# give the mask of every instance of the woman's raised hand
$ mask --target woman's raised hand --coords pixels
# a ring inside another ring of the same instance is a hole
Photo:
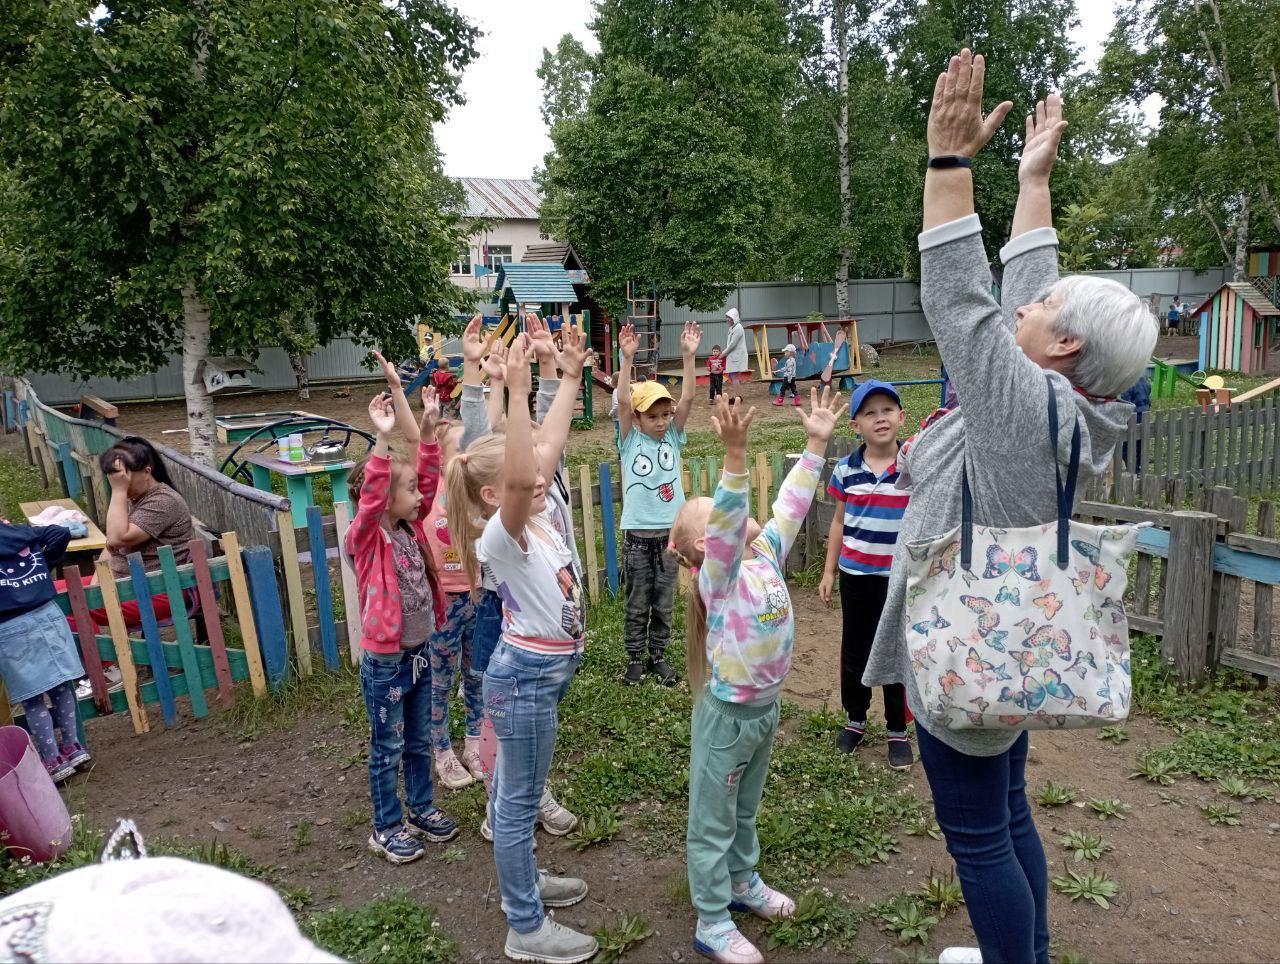
[[[1018,173],[1020,183],[1048,182],[1053,167],[1056,160],[1061,139],[1069,123],[1063,119],[1062,97],[1057,93],[1052,93],[1043,101],[1038,102],[1034,112],[1026,117],[1026,136]]]
[[[1000,127],[1012,107],[1012,102],[1006,101],[999,104],[984,119],[982,111],[982,102],[986,63],[982,55],[974,55],[966,48],[950,59],[948,67],[937,79],[927,127],[929,157],[954,155],[971,158],[976,155]]]

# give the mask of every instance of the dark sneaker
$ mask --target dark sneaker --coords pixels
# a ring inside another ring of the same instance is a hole
[[[59,783],[64,781],[75,775],[76,770],[74,766],[69,765],[59,757],[51,761],[44,764],[47,771],[54,782]]]
[[[599,947],[595,937],[577,932],[558,923],[547,915],[538,930],[522,935],[510,928],[504,948],[505,955],[512,960],[531,962],[538,964],[575,964],[589,959],[595,955]]]
[[[538,885],[539,895],[544,906],[551,908],[564,908],[577,904],[588,895],[588,887],[585,881],[576,878],[552,876],[545,871],[538,870]]]
[[[423,856],[425,849],[422,843],[409,833],[407,829],[403,827],[391,832],[379,833],[375,831],[368,840],[369,849],[394,864],[403,864],[411,862]]]
[[[451,840],[459,834],[459,827],[455,821],[438,808],[433,808],[429,813],[422,815],[409,814],[405,827],[406,831],[415,836],[420,836],[431,842],[439,843]]]
[[[62,762],[66,765],[77,768],[91,762],[91,756],[85,747],[78,742],[74,742],[61,748]]]
[[[668,686],[673,686],[678,682],[679,677],[676,671],[662,656],[647,660],[646,670],[656,676],[661,685]]]
[[[909,740],[905,737],[890,737],[888,741],[888,754],[889,766],[894,769],[903,770],[910,769],[916,760]]]
[[[624,683],[628,685],[637,685],[643,681],[645,666],[643,660],[637,658],[629,660],[623,679]]]
[[[840,752],[848,754],[854,752],[864,739],[865,731],[858,730],[850,727],[845,727],[840,732],[837,738],[837,747]]]

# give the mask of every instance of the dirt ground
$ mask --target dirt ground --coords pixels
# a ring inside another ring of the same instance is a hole
[[[499,961],[504,927],[490,853],[476,826],[466,825],[447,861],[443,847],[409,867],[395,868],[365,852],[366,826],[349,818],[368,809],[363,766],[343,767],[359,750],[360,740],[319,707],[290,731],[267,733],[254,741],[237,743],[217,721],[187,722],[173,731],[135,737],[121,714],[94,723],[90,735],[99,764],[73,791],[73,802],[96,824],[131,815],[147,833],[202,844],[215,837],[271,868],[290,886],[311,888],[313,909],[365,901],[394,888],[409,888],[414,898],[438,907],[443,928],[461,944],[464,960]],[[1099,829],[1116,848],[1101,864],[1121,885],[1110,911],[1050,895],[1052,933],[1058,950],[1093,961],[1274,961],[1280,942],[1280,915],[1273,897],[1280,882],[1280,862],[1275,859],[1280,810],[1273,802],[1249,805],[1240,827],[1212,827],[1199,812],[1199,802],[1214,795],[1211,786],[1185,778],[1167,791],[1129,778],[1136,753],[1170,738],[1160,727],[1139,719],[1129,726],[1130,741],[1119,746],[1099,741],[1094,733],[1034,734],[1028,781],[1034,789],[1049,778],[1080,789],[1080,800],[1118,797],[1133,806],[1128,819],[1100,824],[1083,804],[1036,812],[1052,873],[1060,873],[1071,857],[1057,841],[1069,829]],[[670,884],[684,872],[681,856],[645,857],[636,830],[624,817],[622,834],[609,844],[578,854],[565,842],[539,834],[539,858],[544,867],[585,877],[592,889],[585,904],[558,913],[562,922],[593,930],[641,912],[657,932],[626,959],[677,962],[691,957],[691,910],[667,896]],[[837,704],[838,616],[807,590],[797,590],[797,656],[786,696],[808,708]],[[929,838],[904,836],[890,861],[821,878],[832,891],[870,902],[928,880],[930,870],[951,866],[942,843]],[[902,960],[893,938],[866,922],[852,951],[773,952],[770,960]],[[973,941],[965,915],[957,912],[932,931],[928,951]],[[916,793],[928,797],[919,765],[907,777]],[[310,841],[299,844],[298,824],[311,824]],[[438,789],[438,801],[448,809],[450,793]],[[864,750],[874,761],[881,747]]]

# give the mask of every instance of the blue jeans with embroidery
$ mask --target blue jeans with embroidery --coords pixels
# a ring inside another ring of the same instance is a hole
[[[451,745],[449,730],[450,705],[456,673],[461,666],[466,720],[466,737],[478,739],[483,714],[482,697],[482,674],[473,669],[471,656],[476,615],[476,605],[470,592],[447,594],[445,619],[442,627],[433,634],[430,643],[432,706],[432,740],[435,750],[448,750]]]
[[[510,645],[504,639],[494,651],[484,676],[485,710],[493,724],[499,746],[490,804],[495,860],[503,906],[512,929],[523,934],[540,928],[545,912],[538,891],[538,875],[533,845],[536,820],[555,746],[558,727],[558,706],[582,660],[581,653],[551,655],[536,653]]]
[[[403,814],[398,788],[400,771],[403,763],[406,804],[413,815],[424,815],[433,811],[432,763],[430,733],[431,719],[431,674],[425,644],[399,653],[383,654],[365,651],[360,668],[361,689],[370,722],[369,780],[374,829],[380,833],[393,832],[403,825]]]
[[[984,964],[1049,963],[1046,860],[1026,796],[1025,769],[1028,747],[1028,733],[1022,733],[1010,749],[995,756],[973,757],[950,748],[918,724],[916,731],[920,757],[929,782],[937,820],[953,858]]]

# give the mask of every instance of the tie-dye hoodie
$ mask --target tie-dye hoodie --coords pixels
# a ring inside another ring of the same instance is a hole
[[[724,472],[716,491],[706,529],[704,561],[699,573],[699,590],[707,611],[707,656],[711,669],[710,694],[731,703],[766,704],[777,699],[791,662],[795,624],[782,566],[817,491],[824,459],[806,451],[782,484],[769,521],[751,546],[755,557],[743,559],[750,505],[748,475]]]

